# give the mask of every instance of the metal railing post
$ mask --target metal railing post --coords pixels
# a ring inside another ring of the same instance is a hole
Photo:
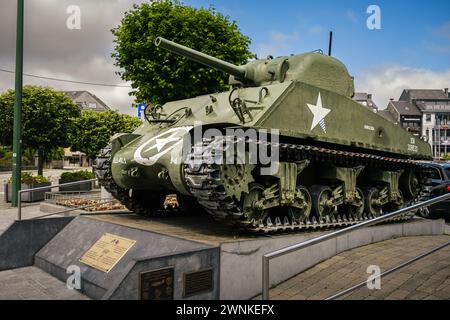
[[[269,279],[269,265],[270,261],[267,257],[263,255],[262,260],[263,260],[262,267],[262,281],[263,285],[262,290],[262,299],[264,300],[268,300],[269,298],[269,286],[270,288]]]
[[[423,207],[426,207],[445,200],[450,199],[450,192],[441,196],[415,204],[381,216],[335,231],[286,247],[264,254],[262,261],[262,299],[269,300],[269,284],[270,280],[269,265],[270,260],[298,250],[300,250],[311,246],[337,237],[362,228],[374,225],[408,212],[417,210]]]
[[[22,193],[22,190],[19,190],[18,193],[18,198],[17,202],[18,208],[18,221],[21,221],[22,213],[21,211],[22,207],[22,201],[21,197]]]

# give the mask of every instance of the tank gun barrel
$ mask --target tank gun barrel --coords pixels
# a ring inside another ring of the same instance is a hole
[[[245,79],[246,73],[246,68],[238,66],[195,50],[160,37],[155,38],[155,46],[163,48],[174,53],[185,57],[194,61],[202,64],[225,72],[239,79]]]

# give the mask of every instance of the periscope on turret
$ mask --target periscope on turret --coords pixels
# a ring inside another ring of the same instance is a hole
[[[426,181],[420,160],[431,159],[431,149],[428,143],[419,139],[352,100],[354,93],[354,83],[344,64],[335,58],[315,52],[253,61],[239,67],[160,37],[154,41],[157,47],[185,57],[196,62],[222,71],[230,75],[230,88],[227,92],[214,93],[178,101],[173,101],[146,111],[146,123],[132,134],[118,134],[112,138],[109,146],[102,151],[96,163],[96,173],[103,185],[132,211],[144,215],[161,214],[166,196],[176,194],[179,208],[201,207],[220,222],[252,232],[271,232],[301,229],[302,224],[319,223],[328,227],[343,219],[349,223],[381,215],[416,201],[421,197]],[[277,159],[270,159],[277,169],[262,175],[265,164],[251,154],[254,146],[266,146]],[[260,135],[250,132],[263,132],[275,139],[260,140]],[[242,138],[235,132],[245,133]],[[201,138],[193,139],[199,132]]]

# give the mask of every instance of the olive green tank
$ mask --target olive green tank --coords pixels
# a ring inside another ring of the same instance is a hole
[[[420,198],[425,181],[420,160],[431,160],[431,148],[429,144],[354,101],[354,83],[345,66],[338,59],[318,53],[307,53],[271,59],[252,61],[242,66],[237,66],[158,37],[154,45],[207,66],[221,70],[230,75],[230,90],[164,104],[145,111],[146,122],[132,134],[116,134],[108,147],[102,150],[96,162],[95,171],[102,185],[133,212],[146,215],[165,214],[171,207],[192,208],[199,205],[218,220],[228,225],[255,232],[265,232],[295,230],[317,225],[326,227],[350,224],[395,210]]]

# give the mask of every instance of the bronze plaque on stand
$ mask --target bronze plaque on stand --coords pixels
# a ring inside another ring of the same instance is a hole
[[[81,257],[79,261],[91,267],[104,272],[108,273],[120,260],[126,253],[137,241],[107,233],[105,233],[100,239],[96,241],[92,247]]]
[[[173,300],[174,284],[174,267],[168,267],[166,268],[159,269],[143,272],[140,273],[140,300]]]

